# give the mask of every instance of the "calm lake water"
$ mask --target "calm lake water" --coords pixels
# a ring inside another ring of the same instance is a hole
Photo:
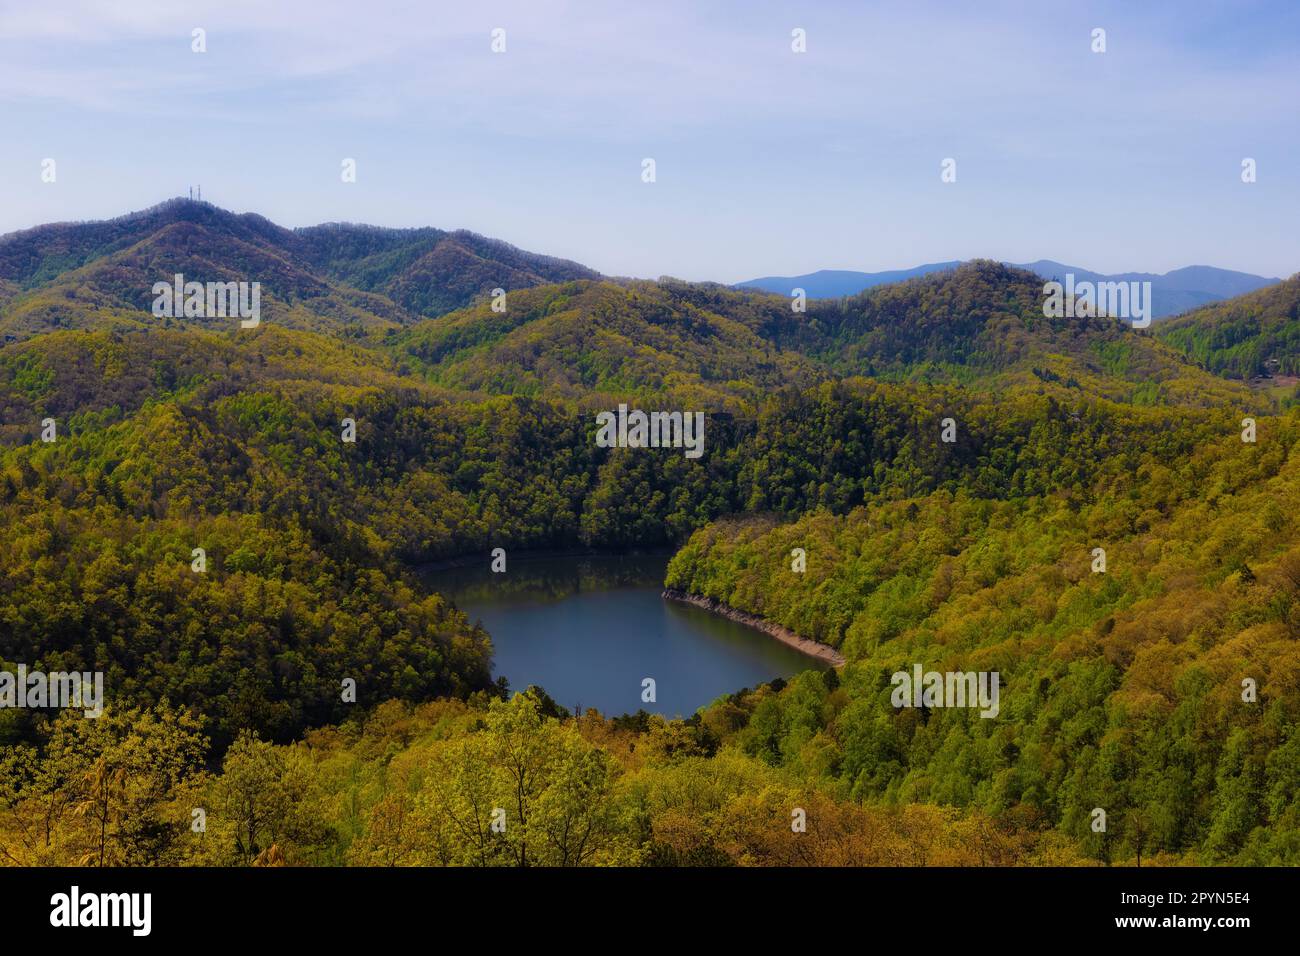
[[[761,633],[705,611],[660,598],[668,556],[594,556],[509,559],[506,573],[492,574],[485,556],[482,566],[425,572],[429,585],[452,599],[491,634],[495,649],[494,676],[505,675],[513,692],[541,685],[562,707],[595,707],[608,716],[642,710],[669,716],[687,716],[724,694],[777,678],[828,666]],[[648,676],[656,681],[656,703],[642,702],[642,680]]]

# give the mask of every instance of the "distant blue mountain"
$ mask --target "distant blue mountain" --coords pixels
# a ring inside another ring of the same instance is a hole
[[[930,273],[954,269],[962,263],[958,260],[927,264],[908,269],[871,273],[843,270],[823,270],[805,275],[789,277],[764,277],[737,284],[735,288],[754,288],[788,295],[793,287],[803,288],[808,298],[831,298],[855,294],[869,288],[925,275]]]
[[[1061,279],[1071,272],[1077,281],[1150,281],[1152,285],[1152,315],[1157,318],[1179,314],[1202,305],[1250,292],[1282,280],[1206,266],[1192,266],[1161,274],[1139,273],[1103,274],[1049,260],[1040,260],[1030,263],[1005,263],[1037,274],[1046,279]],[[956,268],[960,260],[920,265],[910,269],[870,273],[845,270],[824,270],[800,276],[759,278],[736,284],[736,288],[751,288],[788,295],[793,288],[803,288],[809,298],[833,298],[852,295],[877,286]]]

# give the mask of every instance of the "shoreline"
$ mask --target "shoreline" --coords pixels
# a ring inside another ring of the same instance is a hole
[[[809,656],[817,658],[837,667],[843,666],[847,659],[837,650],[829,645],[804,637],[779,624],[768,621],[756,615],[735,609],[717,600],[670,588],[664,590],[661,595],[664,599],[692,605],[757,630]]]
[[[625,557],[664,557],[670,560],[675,552],[670,549],[636,549],[623,551],[596,549],[574,548],[537,549],[512,551],[507,549],[508,560],[526,563],[554,558]],[[490,561],[490,549],[480,552],[465,552],[454,557],[416,562],[402,562],[414,572],[435,572],[471,567]]]

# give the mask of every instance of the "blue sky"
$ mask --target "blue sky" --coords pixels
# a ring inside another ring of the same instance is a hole
[[[295,226],[335,220],[472,229],[534,251],[576,259],[609,274],[729,281],[830,268],[879,270],[974,256],[1020,261],[1049,258],[1100,271],[1157,271],[1200,263],[1283,277],[1300,270],[1300,3],[1257,3],[978,3],[682,2],[360,3],[331,0],[117,0],[110,2],[0,0],[0,233],[54,220],[105,218],[155,203],[201,182],[205,200]],[[339,181],[344,157],[357,159],[357,183]],[[1242,158],[1257,160],[1258,182],[1241,183]],[[207,31],[207,53],[190,52],[194,27]],[[940,163],[957,159],[957,182],[940,182]],[[41,160],[57,161],[57,182],[41,183]],[[806,30],[807,53],[791,52],[791,30]],[[492,54],[490,33],[505,28],[506,53]],[[1106,53],[1091,52],[1091,31],[1106,29]],[[644,157],[656,160],[657,182],[640,181]]]

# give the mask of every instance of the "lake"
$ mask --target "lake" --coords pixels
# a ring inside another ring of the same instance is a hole
[[[667,716],[688,716],[723,694],[810,669],[824,669],[829,666],[757,631],[698,608],[664,600],[661,596],[668,555],[509,558],[505,573],[491,573],[486,555],[480,567],[424,571],[425,582],[451,599],[491,634],[495,650],[494,676],[505,675],[513,692],[534,684],[543,688],[561,705],[570,709],[595,707],[608,717],[642,709]],[[655,680],[656,702],[642,702],[642,679]]]

